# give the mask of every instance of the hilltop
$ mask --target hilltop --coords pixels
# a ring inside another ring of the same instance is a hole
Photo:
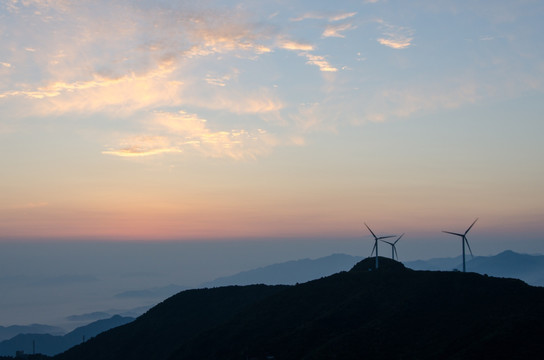
[[[273,357],[277,359],[321,359],[330,358],[353,359],[367,358],[371,359],[412,358],[426,359],[537,358],[544,350],[539,336],[544,332],[544,289],[530,286],[519,280],[497,278],[471,273],[410,270],[390,259],[380,258],[380,269],[374,269],[374,259],[364,259],[350,270],[298,285],[270,286],[263,285],[235,286],[184,291],[164,301],[131,323],[108,331],[54,358],[59,360],[112,359],[237,359]]]

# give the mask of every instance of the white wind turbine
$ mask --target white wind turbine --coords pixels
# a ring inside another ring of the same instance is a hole
[[[364,223],[373,236],[375,240],[373,249],[371,255],[371,257],[375,250],[376,253],[375,268],[378,269],[378,240],[381,240],[394,237],[397,235],[385,236],[377,237],[374,233],[366,223]]]
[[[386,243],[392,246],[392,257],[390,257],[394,260],[396,255],[397,260],[398,262],[398,254],[396,248],[396,243],[403,237],[404,233],[398,237],[394,242],[384,241],[386,240],[381,240],[381,241]]]
[[[466,236],[467,234],[474,225],[478,219],[477,217],[476,220],[470,226],[463,234],[454,232],[444,231],[442,232],[458,236],[462,238],[462,247],[463,267],[463,272],[466,272],[465,257],[465,242],[470,252],[471,256],[473,256],[471,249]]]

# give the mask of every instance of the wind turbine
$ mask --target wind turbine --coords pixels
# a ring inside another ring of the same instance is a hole
[[[478,219],[477,217],[476,219],[470,226],[463,234],[453,232],[445,231],[442,232],[458,236],[462,238],[462,247],[463,267],[463,272],[466,272],[465,257],[465,242],[471,254],[472,257],[473,255],[471,249],[466,236],[467,234],[474,225]]]
[[[397,235],[385,236],[377,237],[374,233],[366,223],[364,223],[373,236],[375,240],[373,249],[371,255],[371,257],[375,250],[376,254],[375,268],[378,269],[378,240],[383,240],[383,239],[395,237]]]
[[[398,261],[398,255],[395,244],[403,237],[404,233],[398,237],[394,242],[384,241],[386,240],[381,240],[381,241],[386,243],[392,246],[392,259],[394,260],[396,255]]]

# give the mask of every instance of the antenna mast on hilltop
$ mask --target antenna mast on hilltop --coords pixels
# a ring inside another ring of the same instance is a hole
[[[445,231],[442,232],[458,236],[462,238],[462,248],[463,268],[463,272],[466,272],[465,257],[465,242],[473,258],[473,255],[469,244],[466,235],[474,225],[478,219],[477,217],[476,219],[472,224],[463,234],[453,232]]]
[[[378,240],[383,240],[383,239],[395,237],[397,235],[385,236],[377,237],[374,233],[366,223],[364,223],[374,238],[375,240],[373,249],[371,255],[371,257],[375,250],[376,253],[375,268],[378,269]]]

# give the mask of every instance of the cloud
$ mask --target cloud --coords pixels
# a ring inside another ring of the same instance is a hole
[[[338,69],[330,65],[323,56],[314,55],[310,54],[304,54],[308,60],[307,63],[308,64],[314,65],[319,67],[320,71],[325,72],[334,72],[338,71]]]
[[[311,54],[310,51],[313,51],[315,47],[313,45],[301,43],[290,40],[281,40],[279,46],[284,49],[298,51],[300,56],[303,56],[307,58],[307,64],[312,65],[318,66],[322,72],[335,72],[338,70],[329,64],[325,57],[318,55]]]
[[[358,13],[356,12],[331,13],[322,13],[310,12],[296,18],[292,18],[290,21],[297,22],[309,19],[325,19],[331,22],[344,20],[353,17]]]
[[[222,87],[226,86],[227,82],[233,79],[237,78],[240,71],[238,69],[234,69],[231,73],[223,75],[224,76],[215,76],[212,74],[207,74],[205,80],[208,84]]]
[[[342,13],[335,15],[329,17],[329,21],[339,21],[344,20],[348,18],[350,18],[356,15],[358,13],[356,12],[351,12],[347,13]]]
[[[322,37],[336,37],[343,38],[345,37],[341,32],[349,30],[354,29],[357,27],[351,24],[347,23],[346,24],[332,25],[328,25],[322,34]]]
[[[158,136],[134,136],[123,140],[118,149],[112,149],[102,152],[103,154],[112,155],[123,157],[140,157],[149,156],[167,153],[177,153],[183,151],[176,147],[172,146],[166,137]]]
[[[314,50],[314,46],[310,44],[297,42],[292,40],[280,40],[278,45],[282,48],[287,50],[306,51],[310,51]]]
[[[175,102],[182,86],[181,82],[169,79],[169,75],[176,69],[171,61],[165,61],[156,68],[141,74],[132,73],[119,77],[107,77],[97,74],[93,74],[90,80],[70,82],[59,81],[34,89],[7,91],[0,94],[0,98],[13,97],[21,97],[40,100],[31,104],[36,112],[42,115],[57,113],[82,112],[93,112],[110,110],[118,114],[129,114],[136,110],[161,105],[167,105]]]
[[[395,49],[403,49],[408,47],[412,45],[414,31],[412,29],[405,27],[391,25],[382,20],[377,20],[381,24],[383,37],[377,39],[378,42],[383,45]]]
[[[208,157],[223,158],[230,158],[238,160],[251,159],[267,154],[277,144],[277,140],[265,130],[259,129],[252,131],[237,129],[214,131],[210,130],[205,119],[201,119],[195,114],[180,111],[176,113],[166,112],[157,112],[152,121],[149,131],[163,134],[152,136],[146,135],[129,137],[121,140],[120,146],[103,152],[103,154],[125,157],[138,157],[155,155],[167,153],[179,153],[192,151]]]
[[[408,38],[401,36],[400,37],[390,38],[379,38],[378,41],[380,44],[396,49],[403,49],[408,47],[412,44],[411,43],[412,38]]]
[[[277,48],[306,53],[307,64],[314,66],[325,72],[338,71],[322,55],[309,54],[315,50],[314,44],[294,40],[274,29],[261,24],[248,22],[249,17],[242,9],[229,10],[219,16],[220,10],[178,5],[165,11],[159,5],[143,9],[142,3],[121,3],[109,8],[111,12],[103,14],[105,8],[97,7],[87,8],[88,3],[78,6],[68,1],[38,0],[13,3],[21,14],[13,15],[14,26],[25,17],[36,18],[27,38],[12,30],[14,43],[24,43],[30,51],[14,52],[2,64],[17,64],[14,71],[2,74],[4,86],[0,89],[0,99],[17,98],[18,113],[27,116],[47,116],[51,114],[106,112],[114,116],[127,117],[139,110],[151,110],[166,106],[186,107],[191,106],[243,114],[274,112],[285,106],[270,90],[250,88],[242,90],[229,87],[229,91],[217,91],[239,77],[237,70],[224,74],[208,72],[197,79],[194,69],[203,68],[201,64],[205,58],[216,64],[234,59],[254,59],[272,52]],[[353,12],[322,14],[330,21],[338,21],[355,16]],[[343,36],[340,32],[349,29],[352,25],[338,25],[327,31],[328,36]],[[218,88],[210,93],[208,86],[206,94],[198,82],[204,77],[204,82]],[[42,15],[49,11],[64,14],[44,21]],[[45,36],[58,28],[66,29],[55,37]],[[78,22],[67,21],[70,17],[77,18]],[[34,70],[24,74],[25,68]]]

